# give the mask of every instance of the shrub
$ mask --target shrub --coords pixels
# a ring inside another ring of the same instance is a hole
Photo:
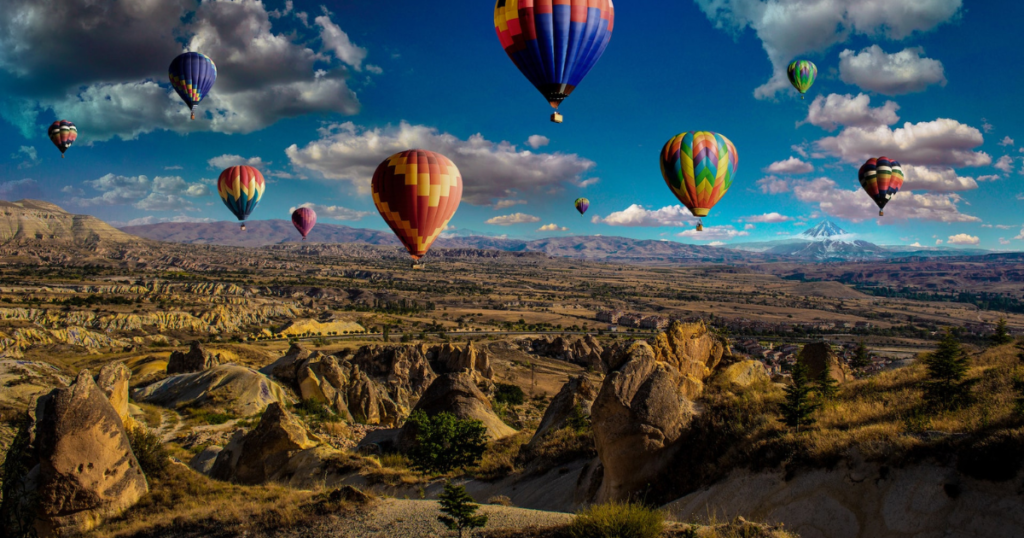
[[[658,538],[664,529],[664,517],[662,513],[637,503],[612,503],[591,506],[578,513],[568,527],[566,534],[571,538]]]
[[[486,448],[486,429],[479,420],[461,419],[450,413],[444,412],[429,417],[423,410],[415,411],[407,420],[406,425],[414,435],[414,443],[407,453],[417,468],[430,472],[445,473],[454,469],[473,465],[480,459]]]
[[[130,446],[142,470],[147,477],[162,477],[166,475],[169,459],[169,453],[159,437],[154,433],[144,426],[138,424],[133,427],[127,428],[126,432]]]
[[[305,399],[296,404],[292,407],[292,411],[298,416],[311,424],[316,424],[334,422],[339,422],[343,418],[333,412],[327,403],[318,400],[310,399]]]
[[[991,338],[993,345],[1004,345],[1013,342],[1013,338],[1009,333],[1007,326],[1007,322],[1005,318],[1000,318],[997,323],[994,333]]]
[[[223,424],[235,418],[235,416],[229,413],[223,412],[219,412],[207,409],[188,408],[184,410],[188,417],[197,421],[213,425]]]
[[[522,389],[517,385],[501,383],[495,383],[495,394],[494,398],[495,402],[513,405],[520,405],[524,403],[525,399],[525,395]]]

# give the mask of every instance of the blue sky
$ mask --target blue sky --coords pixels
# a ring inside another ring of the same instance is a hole
[[[245,162],[258,166],[271,181],[254,219],[287,218],[290,208],[313,203],[321,221],[386,230],[368,194],[369,176],[383,157],[410,146],[441,151],[459,164],[467,186],[452,231],[534,238],[570,234],[600,234],[712,244],[781,239],[825,217],[875,243],[970,246],[1010,250],[1023,248],[1024,108],[1016,94],[1024,81],[1024,44],[1014,21],[1024,20],[1024,4],[1010,1],[912,0],[684,0],[617,3],[614,35],[602,59],[562,107],[566,122],[552,125],[547,103],[504,54],[494,33],[492,2],[459,0],[440,4],[399,0],[277,1],[110,0],[102,13],[85,0],[7,0],[0,10],[0,198],[40,198],[117,224],[232,218],[215,193],[213,181],[224,166]],[[659,174],[657,154],[668,137],[686,130],[712,130],[730,137],[739,151],[735,183],[698,234]],[[166,65],[183,49],[202,51],[218,62],[219,80],[194,123],[167,83]],[[856,181],[856,169],[868,156],[900,158],[908,180],[881,220]],[[803,101],[780,75],[787,62],[797,57],[815,61],[819,78]],[[58,117],[76,122],[81,136],[64,161],[46,137],[46,127]],[[571,207],[578,195],[592,201],[585,219]]]

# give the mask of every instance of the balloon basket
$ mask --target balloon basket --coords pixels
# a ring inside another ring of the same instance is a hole
[[[698,224],[696,227],[696,231],[698,232],[702,232],[703,230],[703,226],[702,224]]]
[[[66,158],[65,157],[65,155],[62,151],[62,159]]]
[[[884,216],[884,212],[882,211],[880,211],[879,214],[879,216]]]
[[[561,114],[557,112],[553,112],[551,116],[550,117],[550,121],[554,123],[559,123],[559,124],[563,122],[563,117]]]
[[[416,270],[421,270],[425,268],[425,264],[423,263],[413,262],[411,265],[411,269]]]
[[[246,225],[243,223],[241,226],[241,231],[246,231]]]

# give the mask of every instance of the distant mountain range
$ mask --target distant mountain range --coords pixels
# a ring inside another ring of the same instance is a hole
[[[119,230],[92,216],[71,214],[54,204],[43,201],[26,199],[13,202],[0,201],[0,247],[13,248],[21,246],[33,247],[51,245],[84,246],[111,245],[139,243],[140,239]]]

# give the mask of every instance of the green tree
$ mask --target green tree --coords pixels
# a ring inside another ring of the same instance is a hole
[[[810,396],[812,389],[808,376],[808,367],[804,364],[799,362],[792,368],[792,385],[785,388],[786,400],[781,407],[784,422],[791,427],[795,427],[799,431],[800,426],[812,424],[814,421],[811,415],[818,405],[811,400]]]
[[[382,334],[384,342],[385,341],[389,341],[390,331],[390,326],[388,325],[384,325],[382,329]]]
[[[947,330],[936,351],[928,355],[924,360],[929,378],[924,387],[925,391],[924,397],[926,402],[934,408],[941,409],[950,409],[962,407],[970,401],[970,390],[977,380],[965,380],[970,364],[970,360],[966,352],[962,349],[961,344],[951,330]]]
[[[443,412],[430,417],[423,410],[417,410],[407,419],[406,426],[414,435],[414,443],[407,453],[417,468],[430,472],[445,473],[455,469],[472,465],[479,461],[486,448],[486,429],[481,421],[469,419],[460,419],[451,413]]]
[[[1004,345],[1013,342],[1013,339],[1008,332],[1007,323],[1005,318],[1000,318],[996,326],[995,331],[991,338],[993,345]]]
[[[496,383],[494,400],[498,403],[503,403],[511,405],[520,405],[524,403],[525,399],[525,395],[522,389],[517,385],[501,383]]]
[[[821,400],[828,401],[834,400],[839,394],[839,382],[831,376],[828,368],[824,368],[821,373],[815,381],[817,394]]]
[[[455,486],[447,482],[442,493],[439,497],[440,510],[443,515],[438,516],[438,520],[452,530],[458,532],[458,537],[462,538],[465,528],[471,533],[473,528],[481,528],[485,526],[489,517],[485,515],[474,515],[479,508],[467,492],[464,486]]]
[[[869,352],[863,340],[861,340],[855,349],[853,358],[851,362],[851,366],[856,369],[861,369],[870,365],[871,363]]]

